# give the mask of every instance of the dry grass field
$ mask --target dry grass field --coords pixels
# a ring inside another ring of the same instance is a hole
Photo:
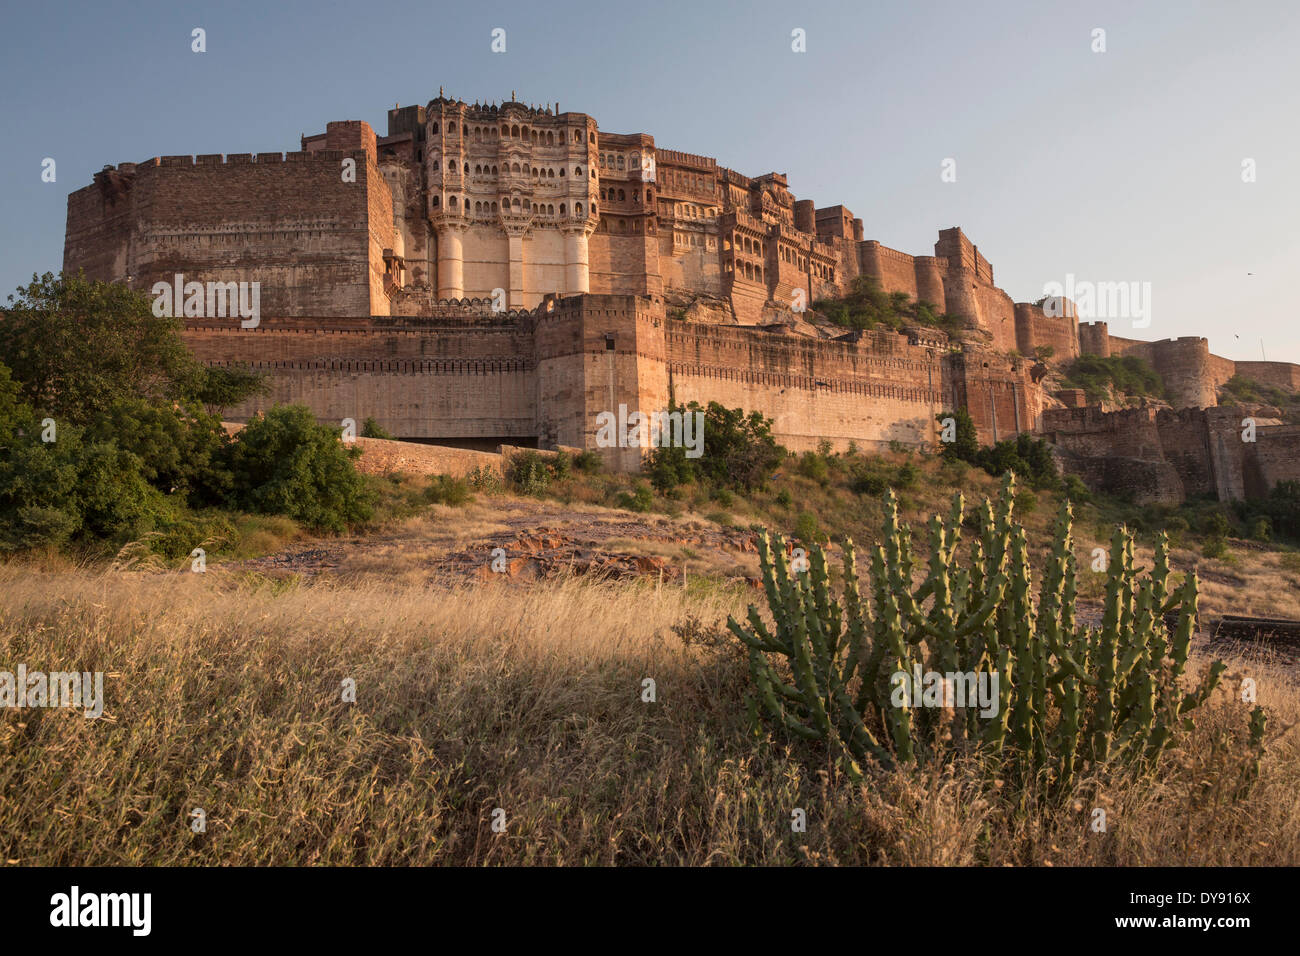
[[[470,864],[1280,865],[1300,863],[1300,745],[1292,728],[1300,717],[1300,680],[1295,667],[1242,653],[1184,746],[1148,780],[1085,778],[1070,797],[1046,804],[1009,791],[965,763],[885,774],[856,787],[804,745],[756,732],[745,715],[746,664],[720,623],[758,595],[744,585],[706,576],[669,587],[653,576],[616,581],[562,574],[531,581],[474,577],[438,582],[421,565],[499,535],[510,513],[482,502],[463,512],[442,508],[395,525],[375,545],[322,574],[270,573],[246,563],[214,564],[206,574],[114,571],[51,560],[0,565],[0,666],[105,671],[106,712],[98,721],[67,710],[0,710],[0,859],[17,865]],[[1242,757],[1223,743],[1248,709],[1232,696],[1240,676],[1253,675],[1270,716],[1270,741],[1259,779],[1245,800],[1233,800]],[[638,538],[616,521],[610,539],[635,551]],[[1108,831],[1097,834],[1087,825],[1094,807],[1107,809]],[[807,832],[794,834],[789,821],[796,807],[807,812]],[[193,809],[206,812],[206,833],[191,831]],[[356,703],[341,700],[346,678],[355,680]],[[646,678],[655,680],[655,702],[641,700]],[[649,547],[679,558],[657,535]],[[491,826],[496,809],[504,810],[504,832]]]

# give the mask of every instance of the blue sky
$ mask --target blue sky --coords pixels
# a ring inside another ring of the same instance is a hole
[[[709,155],[747,175],[785,171],[796,197],[849,206],[864,222],[865,236],[914,254],[931,255],[938,229],[959,224],[993,264],[996,281],[1018,301],[1036,299],[1051,280],[1150,282],[1152,325],[1138,332],[1112,320],[1111,333],[1142,339],[1204,334],[1215,353],[1300,362],[1300,325],[1289,302],[1300,256],[1300,2],[854,3],[302,3],[270,3],[10,4],[0,16],[0,69],[6,150],[0,151],[0,283],[6,295],[33,274],[60,268],[67,196],[103,166],[160,155],[291,150],[331,119],[365,119],[383,133],[387,108],[429,101],[441,87],[467,101],[518,99],[592,114],[604,131],[652,133],[658,146]],[[196,26],[207,31],[207,53],[192,53],[190,34]],[[491,53],[491,30],[506,29],[506,53]],[[806,31],[807,53],[791,51],[791,30]],[[56,160],[57,182],[40,181],[44,158]],[[1106,30],[1106,52],[1092,52],[1094,28]],[[941,181],[941,163],[956,160],[956,182]],[[1242,182],[1242,161],[1255,160],[1257,181]]]

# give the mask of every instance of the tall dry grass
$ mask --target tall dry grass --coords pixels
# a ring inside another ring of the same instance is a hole
[[[729,646],[689,640],[739,608],[729,593],[560,581],[526,589],[488,584],[441,592],[389,582],[302,586],[227,574],[122,574],[52,565],[0,567],[0,668],[108,671],[106,716],[93,721],[71,711],[0,710],[0,852],[9,863],[51,865],[157,864],[1029,864],[1294,864],[1300,861],[1300,754],[1293,734],[1274,740],[1251,795],[1233,802],[1238,756],[1221,745],[1245,714],[1224,692],[1205,712],[1182,755],[1147,783],[1086,781],[1075,798],[1045,807],[998,788],[968,764],[887,774],[868,787],[853,787],[803,746],[755,734],[744,714],[744,660]],[[1300,717],[1295,672],[1245,662],[1277,727]],[[1096,805],[1108,809],[1106,834],[1087,826]],[[192,833],[189,813],[197,807],[207,812],[206,833]],[[341,682],[356,680],[356,704],[341,701]],[[807,833],[791,832],[793,809],[807,814]],[[640,700],[646,677],[656,681],[657,702]],[[491,828],[495,808],[506,810],[504,834]]]

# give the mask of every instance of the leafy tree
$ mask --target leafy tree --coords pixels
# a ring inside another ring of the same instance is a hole
[[[4,367],[0,365],[0,550],[8,551],[62,545],[79,538],[123,539],[149,527],[153,516],[169,507],[161,494],[143,479],[141,459],[112,442],[87,439],[79,427],[69,424],[55,427],[51,441],[45,441],[45,430],[33,410],[19,399],[19,390]]]
[[[772,420],[764,417],[758,412],[745,413],[741,408],[729,409],[717,402],[710,402],[706,409],[693,401],[684,407],[670,403],[669,413],[680,412],[684,415],[703,413],[702,454],[697,458],[688,458],[684,446],[667,446],[654,449],[648,456],[646,469],[653,484],[661,491],[693,481],[706,481],[716,486],[747,492],[763,486],[787,453],[771,435]]]
[[[943,412],[935,416],[941,427],[941,456],[947,460],[958,460],[974,463],[980,448],[976,426],[966,409],[960,408],[952,412]],[[948,427],[947,419],[953,419],[954,441],[942,441],[943,431]]]
[[[165,493],[179,492],[197,507],[218,500],[230,490],[230,475],[221,462],[220,456],[229,439],[219,420],[203,411],[196,403],[155,406],[139,398],[122,397],[116,400],[87,427],[85,433],[88,440],[103,443],[112,442],[138,457],[142,478]]]
[[[1,311],[0,362],[9,368],[25,403],[62,423],[87,424],[121,398],[139,398],[152,404],[199,398],[206,375],[180,339],[181,320],[154,316],[149,298],[120,284],[88,281],[82,276],[44,274],[9,298],[10,305]]]
[[[965,408],[952,412],[944,412],[936,417],[942,426],[947,418],[953,418],[955,425],[955,442],[941,442],[942,456],[949,461],[963,461],[980,466],[991,475],[997,476],[1012,472],[1039,486],[1057,484],[1059,478],[1050,447],[1045,440],[1023,433],[987,447],[980,446],[975,425]]]
[[[250,398],[269,394],[270,388],[265,376],[242,363],[229,366],[211,366],[203,369],[195,398],[200,401],[211,415],[220,416],[228,409],[238,405]]]
[[[343,531],[347,525],[371,518],[373,497],[352,464],[361,450],[342,445],[338,430],[318,424],[306,406],[277,406],[248,423],[223,451],[221,459],[230,472],[232,484],[228,499],[230,504],[248,511],[289,515],[315,530]]]

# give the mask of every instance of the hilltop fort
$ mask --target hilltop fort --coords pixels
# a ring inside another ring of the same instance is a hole
[[[1242,446],[1239,415],[1218,408],[1218,389],[1235,374],[1300,391],[1300,365],[1233,361],[1210,354],[1204,337],[1148,342],[1112,336],[1105,322],[1084,323],[1011,298],[995,284],[992,264],[958,227],[940,230],[931,256],[913,256],[864,238],[863,223],[847,207],[797,199],[782,173],[746,176],[709,157],[658,147],[650,133],[605,133],[590,115],[518,103],[470,104],[440,95],[426,105],[393,108],[383,137],[362,121],[331,122],[294,152],[160,157],[106,168],[69,197],[63,268],[142,289],[176,280],[257,284],[262,318],[254,324],[186,308],[185,337],[199,358],[213,364],[243,362],[270,373],[274,401],[304,402],[326,422],[372,417],[397,437],[483,449],[498,445],[594,447],[598,415],[625,406],[647,412],[694,400],[759,411],[773,419],[776,438],[792,449],[933,443],[939,411],[967,408],[985,442],[1028,431],[1047,433],[1088,480],[1173,500],[1198,490],[1236,498],[1300,474],[1300,428],[1265,419],[1251,448]],[[1103,413],[1069,390],[1052,393],[1034,356],[1046,345],[1057,362],[1081,355],[1139,355],[1161,374],[1174,409]],[[815,321],[814,302],[843,295],[860,275],[961,320],[957,334],[918,326],[896,331],[851,331]],[[640,449],[604,449],[615,467],[636,468]],[[260,403],[252,402],[229,417],[245,421]]]

